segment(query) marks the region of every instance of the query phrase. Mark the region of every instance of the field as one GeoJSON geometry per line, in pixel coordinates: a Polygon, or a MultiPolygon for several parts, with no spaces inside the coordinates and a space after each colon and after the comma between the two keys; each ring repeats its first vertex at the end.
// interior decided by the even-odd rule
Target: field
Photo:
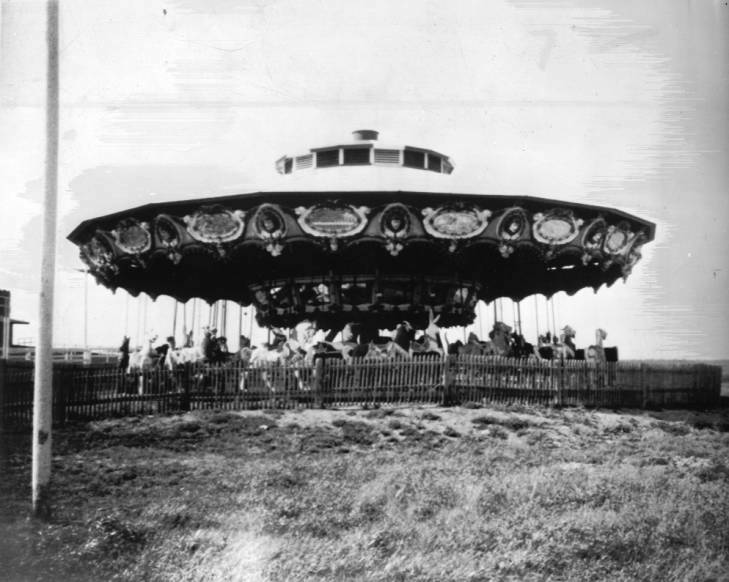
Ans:
{"type": "Polygon", "coordinates": [[[194,413],[174,416],[115,419],[67,427],[54,433],[53,513],[49,524],[29,519],[29,436],[5,434],[0,471],[0,576],[3,580],[132,581],[314,580],[423,581],[550,580],[729,580],[729,411],[706,413],[681,411],[638,413],[515,407],[473,407],[194,413]]]}

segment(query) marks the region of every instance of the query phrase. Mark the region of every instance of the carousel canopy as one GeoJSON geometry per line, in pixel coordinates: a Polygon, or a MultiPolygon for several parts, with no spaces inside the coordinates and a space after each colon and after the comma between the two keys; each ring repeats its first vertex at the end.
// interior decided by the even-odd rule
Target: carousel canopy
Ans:
{"type": "Polygon", "coordinates": [[[441,314],[443,325],[461,325],[473,322],[476,301],[507,297],[517,300],[537,292],[549,296],[561,290],[571,294],[584,287],[598,288],[628,275],[639,258],[642,245],[654,238],[654,225],[621,212],[605,208],[537,198],[377,191],[369,192],[295,192],[255,193],[221,198],[163,204],[151,204],[83,222],[68,237],[81,248],[81,256],[98,282],[112,289],[122,287],[134,295],[144,292],[153,297],[164,294],[183,301],[196,296],[211,302],[226,299],[256,306],[260,324],[289,326],[308,317],[332,323],[375,319],[380,327],[391,327],[404,319],[424,321],[428,307],[441,314]]]}
{"type": "MultiPolygon", "coordinates": [[[[122,287],[132,294],[167,295],[184,302],[195,296],[210,302],[223,299],[255,306],[260,325],[291,327],[304,319],[316,319],[321,327],[334,328],[353,321],[388,329],[405,319],[417,326],[425,326],[429,309],[439,315],[443,326],[471,324],[477,301],[508,297],[516,301],[537,292],[549,296],[560,290],[571,294],[584,287],[598,288],[628,276],[641,255],[641,246],[654,238],[654,224],[614,209],[543,198],[397,190],[331,191],[275,191],[146,205],[82,222],[68,237],[80,247],[81,256],[98,282],[112,289],[122,287]]],[[[282,174],[330,169],[336,166],[384,165],[448,174],[454,169],[449,157],[429,149],[406,146],[374,147],[378,136],[374,130],[358,130],[353,143],[313,149],[299,156],[282,156],[275,165],[282,174]]]]}

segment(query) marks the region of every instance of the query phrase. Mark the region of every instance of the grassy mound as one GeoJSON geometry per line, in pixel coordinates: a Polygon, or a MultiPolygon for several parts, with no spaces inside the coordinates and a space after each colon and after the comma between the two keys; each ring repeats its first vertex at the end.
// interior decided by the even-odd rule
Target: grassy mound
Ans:
{"type": "Polygon", "coordinates": [[[386,581],[573,580],[724,580],[729,569],[729,437],[727,415],[679,412],[630,415],[572,410],[510,408],[230,413],[225,412],[109,420],[70,427],[54,434],[53,516],[49,524],[28,519],[29,480],[29,437],[8,434],[3,447],[0,487],[0,560],[6,580],[348,580],[386,581]]]}

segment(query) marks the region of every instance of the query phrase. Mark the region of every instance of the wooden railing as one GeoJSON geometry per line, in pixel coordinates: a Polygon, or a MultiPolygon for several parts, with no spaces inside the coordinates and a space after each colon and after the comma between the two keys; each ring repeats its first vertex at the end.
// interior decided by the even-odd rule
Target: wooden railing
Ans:
{"type": "MultiPolygon", "coordinates": [[[[201,409],[304,408],[409,404],[519,403],[552,406],[629,407],[634,408],[716,406],[720,402],[721,368],[701,363],[625,362],[596,365],[581,361],[538,361],[501,358],[452,356],[447,358],[425,358],[403,361],[363,361],[348,363],[341,360],[318,359],[314,365],[247,367],[232,365],[204,365],[181,367],[174,371],[158,368],[130,374],[111,365],[59,362],[54,364],[54,421],[59,424],[74,420],[201,409]]],[[[32,420],[33,362],[0,361],[0,428],[28,426],[32,420]]]]}
{"type": "MultiPolygon", "coordinates": [[[[119,353],[118,350],[114,350],[107,347],[94,347],[89,349],[79,348],[54,348],[52,351],[52,358],[54,362],[73,362],[91,364],[101,363],[110,364],[118,362],[119,353]]],[[[35,353],[35,347],[16,344],[9,348],[9,358],[14,361],[22,360],[33,361],[35,353]]]]}

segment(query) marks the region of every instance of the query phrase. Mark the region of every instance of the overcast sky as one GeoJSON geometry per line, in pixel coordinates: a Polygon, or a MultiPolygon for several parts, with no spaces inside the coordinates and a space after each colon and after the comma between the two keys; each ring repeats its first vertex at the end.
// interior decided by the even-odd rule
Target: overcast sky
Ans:
{"type": "MultiPolygon", "coordinates": [[[[81,345],[83,337],[83,266],[66,235],[83,219],[146,203],[291,186],[273,172],[276,157],[347,140],[352,129],[377,128],[385,142],[430,147],[451,156],[457,168],[452,176],[414,176],[408,171],[376,176],[375,185],[549,197],[616,207],[657,223],[657,234],[626,284],[555,298],[557,324],[577,328],[577,345],[591,344],[597,326],[608,330],[607,345],[618,345],[625,358],[729,358],[729,259],[726,233],[729,216],[729,6],[722,0],[626,0],[443,2],[386,0],[354,3],[337,0],[302,1],[188,0],[62,0],[61,5],[61,123],[56,345],[81,345]]],[[[3,207],[0,216],[0,287],[13,291],[13,317],[36,320],[44,140],[44,4],[38,1],[4,0],[0,17],[0,169],[3,207]]],[[[114,294],[92,282],[89,286],[89,344],[117,345],[124,332],[171,331],[172,300],[129,301],[124,291],[114,294]]],[[[524,326],[528,336],[547,325],[543,298],[523,301],[524,326]]],[[[16,329],[16,336],[33,337],[35,326],[16,329]]],[[[505,319],[511,321],[511,303],[504,301],[505,319]]]]}

